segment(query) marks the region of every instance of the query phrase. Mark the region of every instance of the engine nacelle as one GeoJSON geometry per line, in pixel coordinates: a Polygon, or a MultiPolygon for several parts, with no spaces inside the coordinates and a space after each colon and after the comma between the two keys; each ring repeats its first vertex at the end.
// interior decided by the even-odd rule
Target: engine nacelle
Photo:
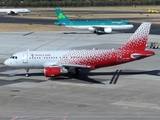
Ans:
{"type": "Polygon", "coordinates": [[[10,15],[18,15],[18,12],[16,11],[8,11],[7,14],[10,15]]]}
{"type": "Polygon", "coordinates": [[[104,32],[107,33],[111,33],[112,32],[112,28],[111,28],[107,27],[109,28],[104,28],[104,32]]]}
{"type": "Polygon", "coordinates": [[[47,67],[45,68],[44,69],[44,73],[46,77],[52,77],[59,76],[61,74],[61,70],[60,69],[62,68],[58,67],[47,67]]]}
{"type": "Polygon", "coordinates": [[[15,15],[18,15],[18,12],[15,12],[15,15]]]}
{"type": "Polygon", "coordinates": [[[60,76],[60,74],[65,73],[67,73],[69,71],[63,67],[62,68],[57,66],[50,66],[45,68],[44,69],[44,73],[46,77],[53,77],[60,76]]]}

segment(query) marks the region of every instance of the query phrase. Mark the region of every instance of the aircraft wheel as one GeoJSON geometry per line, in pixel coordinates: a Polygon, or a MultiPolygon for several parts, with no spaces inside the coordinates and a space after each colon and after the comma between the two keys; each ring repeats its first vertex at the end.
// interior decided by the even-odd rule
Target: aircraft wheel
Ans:
{"type": "Polygon", "coordinates": [[[24,76],[28,77],[29,75],[28,76],[29,69],[26,69],[26,75],[24,76]]]}

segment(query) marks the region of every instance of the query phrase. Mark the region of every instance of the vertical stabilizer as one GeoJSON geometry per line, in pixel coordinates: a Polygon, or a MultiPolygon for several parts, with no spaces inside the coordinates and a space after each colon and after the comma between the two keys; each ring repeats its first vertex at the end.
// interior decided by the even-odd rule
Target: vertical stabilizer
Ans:
{"type": "Polygon", "coordinates": [[[119,50],[131,50],[129,49],[134,50],[141,51],[145,50],[148,38],[148,35],[150,31],[151,23],[145,22],[140,25],[140,26],[131,37],[126,43],[127,44],[123,45],[120,49],[119,47],[119,50]]]}
{"type": "Polygon", "coordinates": [[[56,8],[56,15],[58,19],[58,22],[69,22],[70,21],[67,17],[61,10],[62,9],[56,8]]]}

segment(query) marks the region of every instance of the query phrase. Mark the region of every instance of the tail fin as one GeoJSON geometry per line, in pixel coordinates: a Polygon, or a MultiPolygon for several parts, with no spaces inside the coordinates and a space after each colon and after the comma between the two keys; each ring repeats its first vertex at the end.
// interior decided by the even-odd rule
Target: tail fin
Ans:
{"type": "Polygon", "coordinates": [[[140,26],[131,37],[126,43],[127,44],[123,45],[120,49],[119,47],[119,50],[130,50],[128,49],[141,51],[145,50],[148,38],[149,30],[150,32],[151,23],[145,22],[140,25],[140,26]]]}
{"type": "Polygon", "coordinates": [[[58,19],[58,22],[69,22],[70,21],[67,17],[61,10],[62,9],[56,8],[56,15],[58,19]]]}

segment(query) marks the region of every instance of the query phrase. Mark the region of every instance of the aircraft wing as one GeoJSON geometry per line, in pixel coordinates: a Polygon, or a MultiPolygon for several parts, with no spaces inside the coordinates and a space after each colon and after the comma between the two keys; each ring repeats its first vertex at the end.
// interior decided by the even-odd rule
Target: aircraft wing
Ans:
{"type": "Polygon", "coordinates": [[[74,68],[91,68],[93,67],[84,65],[70,64],[61,64],[52,62],[48,62],[43,65],[44,67],[55,66],[63,67],[74,68]]]}
{"type": "Polygon", "coordinates": [[[72,64],[59,64],[65,67],[78,68],[91,68],[91,66],[80,65],[72,64]]]}

